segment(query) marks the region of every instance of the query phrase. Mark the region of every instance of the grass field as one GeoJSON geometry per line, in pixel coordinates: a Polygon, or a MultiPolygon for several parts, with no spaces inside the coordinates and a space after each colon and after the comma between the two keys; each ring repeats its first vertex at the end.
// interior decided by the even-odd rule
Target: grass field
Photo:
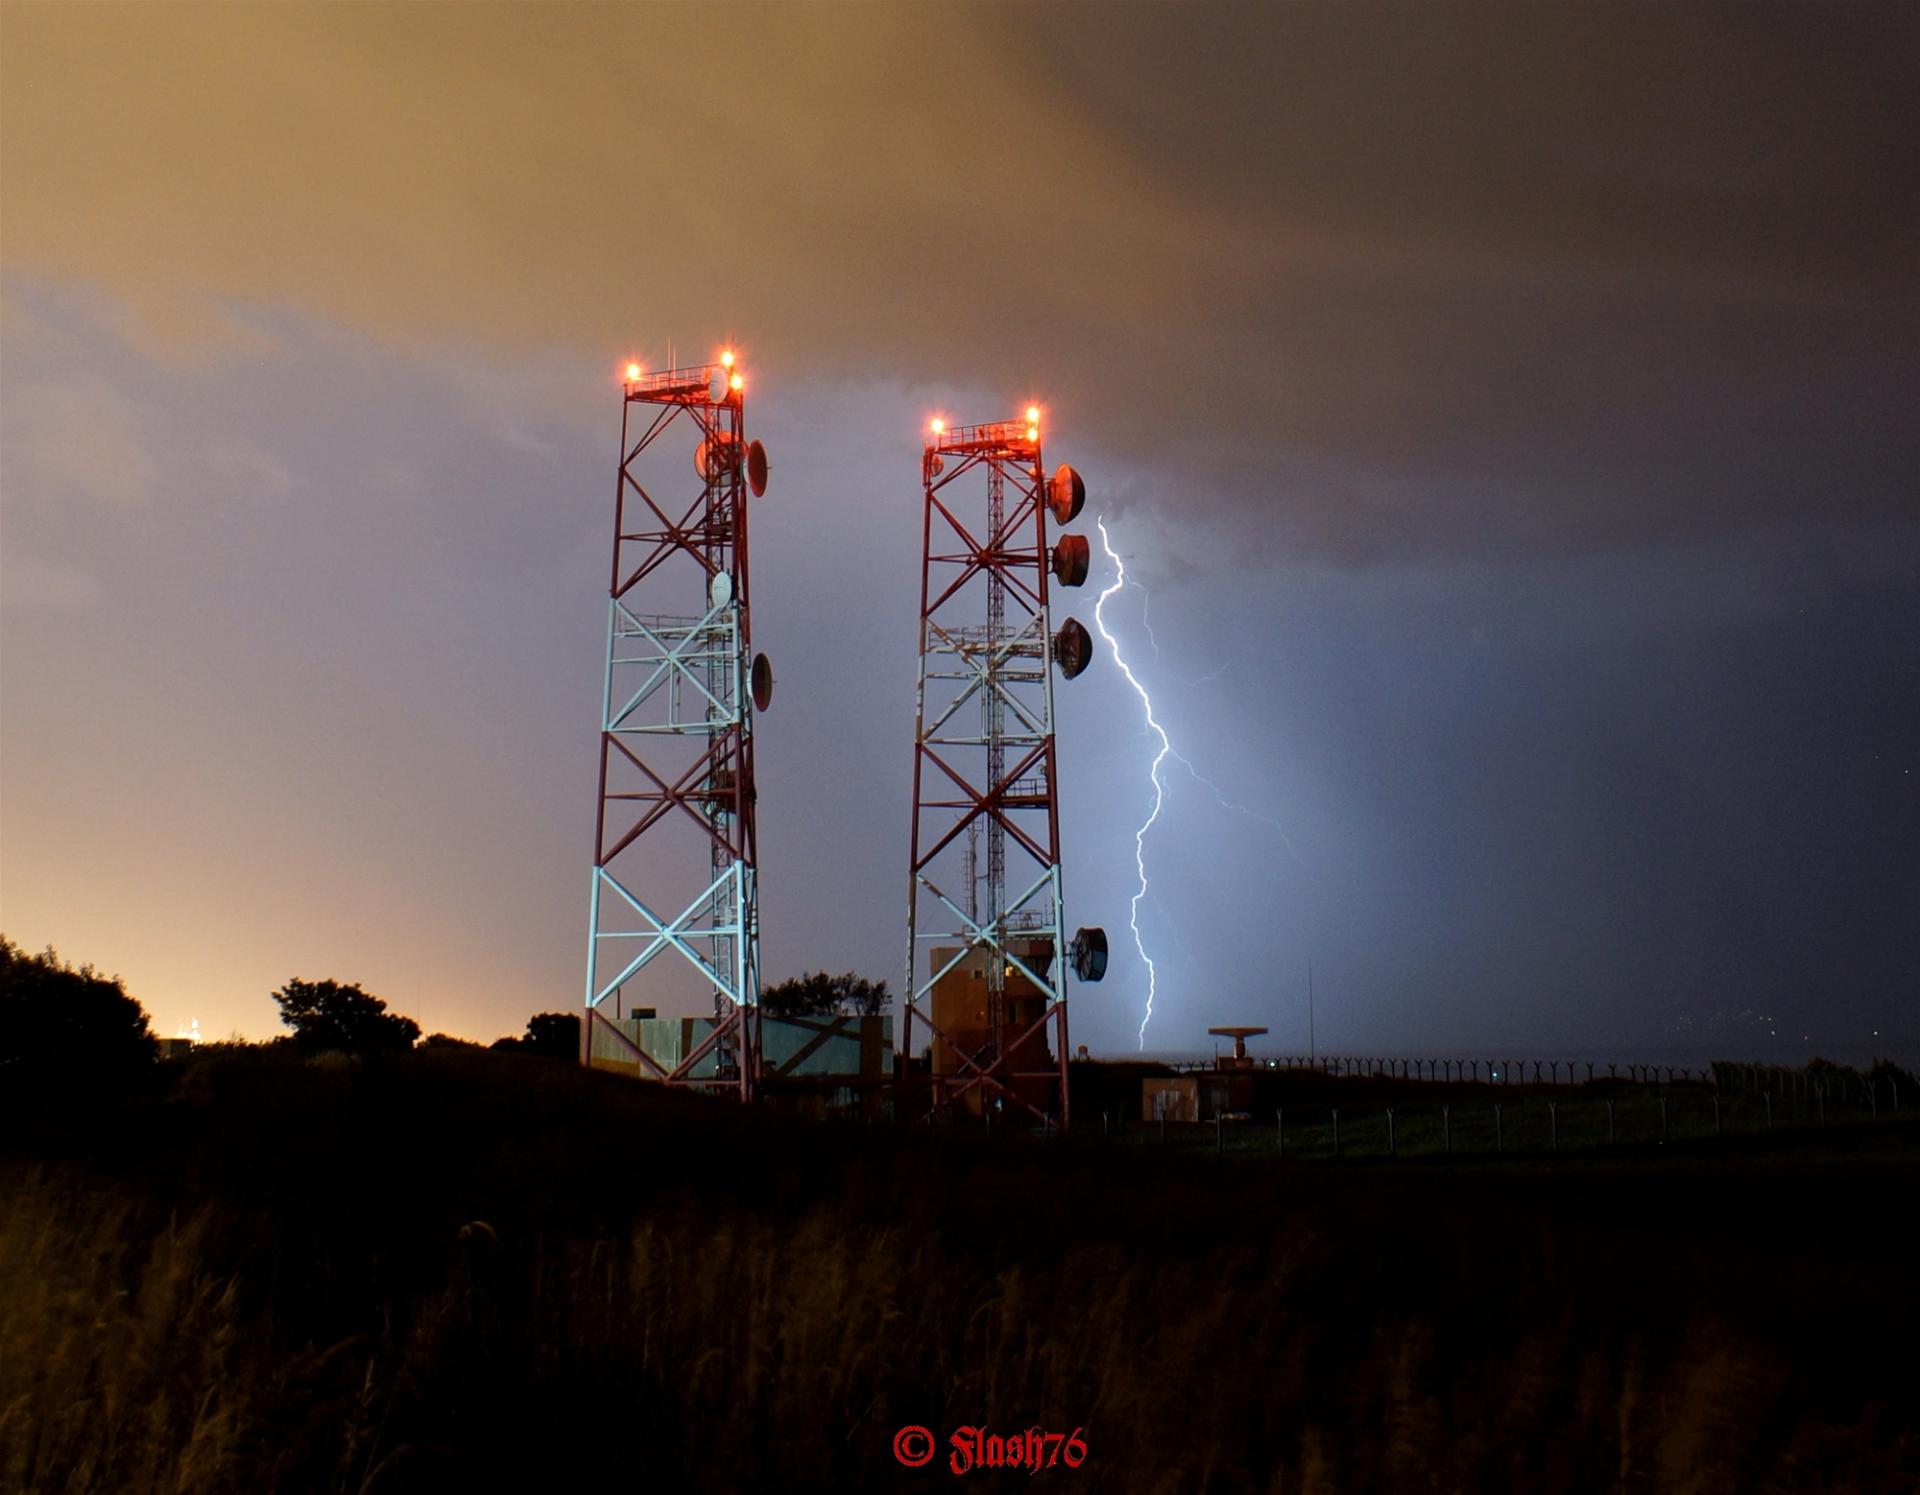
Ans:
{"type": "Polygon", "coordinates": [[[1102,1140],[1096,1111],[1069,1141],[794,1122],[521,1056],[437,1051],[364,1065],[270,1050],[196,1057],[139,1102],[14,1132],[0,1160],[0,1488],[21,1491],[579,1489],[940,1489],[1000,1482],[1111,1490],[1629,1490],[1900,1489],[1920,1478],[1912,1195],[1920,1130],[1901,1120],[1497,1155],[1441,1159],[1415,1125],[1407,1159],[1330,1157],[1302,1115],[1298,1159],[1275,1160],[1271,1125],[1233,1127],[1230,1166],[1214,1160],[1210,1125],[1163,1144],[1144,1123],[1102,1140]],[[964,1425],[1085,1431],[1086,1464],[1029,1475],[948,1472],[947,1434],[964,1425]],[[918,1471],[897,1462],[892,1437],[910,1422],[934,1431],[939,1456],[918,1471]]]}

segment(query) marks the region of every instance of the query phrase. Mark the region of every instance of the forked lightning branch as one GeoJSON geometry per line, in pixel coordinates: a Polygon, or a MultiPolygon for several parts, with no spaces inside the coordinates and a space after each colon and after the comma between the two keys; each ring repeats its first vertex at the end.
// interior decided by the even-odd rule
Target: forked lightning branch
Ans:
{"type": "MultiPolygon", "coordinates": [[[[1137,887],[1130,900],[1129,921],[1136,949],[1147,972],[1148,986],[1144,1012],[1138,1032],[1138,1046],[1143,1051],[1157,993],[1157,967],[1146,949],[1139,925],[1139,907],[1150,891],[1145,855],[1146,836],[1160,818],[1165,800],[1165,783],[1161,776],[1163,764],[1170,756],[1211,793],[1220,807],[1256,819],[1273,828],[1291,853],[1295,848],[1277,821],[1246,806],[1227,800],[1216,784],[1201,773],[1172,746],[1171,740],[1156,716],[1151,696],[1128,664],[1118,641],[1105,622],[1104,609],[1109,599],[1128,585],[1125,564],[1113,547],[1104,521],[1096,521],[1104,552],[1115,568],[1114,581],[1098,595],[1095,610],[1096,626],[1109,646],[1117,666],[1141,701],[1147,728],[1160,744],[1148,769],[1153,791],[1151,809],[1134,834],[1137,887]]],[[[1136,582],[1144,597],[1151,596],[1136,582]]]]}

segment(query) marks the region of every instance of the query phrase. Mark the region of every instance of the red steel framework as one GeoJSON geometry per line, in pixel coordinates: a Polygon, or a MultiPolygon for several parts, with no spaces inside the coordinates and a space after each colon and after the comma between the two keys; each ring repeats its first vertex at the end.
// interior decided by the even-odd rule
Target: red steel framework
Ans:
{"type": "Polygon", "coordinates": [[[771,695],[771,670],[751,654],[748,495],[766,486],[765,451],[745,439],[744,380],[727,353],[721,363],[646,375],[629,366],[625,383],[610,596],[608,663],[602,729],[583,1058],[590,1062],[597,1042],[616,1051],[650,1079],[753,1097],[759,1076],[759,978],[753,717],[771,695]],[[702,1041],[658,1059],[600,1009],[655,959],[681,957],[712,994],[714,1024],[702,1041]],[[639,889],[640,876],[662,874],[640,858],[647,836],[665,854],[664,827],[692,825],[708,850],[706,880],[690,902],[655,909],[639,889]],[[690,425],[698,490],[689,502],[662,498],[680,463],[647,467],[646,460],[669,433],[690,425]],[[674,615],[638,607],[642,595],[699,609],[674,615]]]}
{"type": "MultiPolygon", "coordinates": [[[[960,1104],[1020,1113],[1064,1131],[1070,1124],[1067,991],[1069,951],[1063,928],[1053,698],[1054,666],[1068,679],[1084,668],[1091,648],[1085,629],[1070,619],[1057,638],[1051,630],[1049,577],[1077,587],[1087,576],[1087,541],[1074,535],[1048,545],[1047,515],[1064,524],[1078,514],[1085,488],[1070,467],[1046,479],[1036,406],[1025,419],[953,428],[934,422],[923,453],[923,529],[919,683],[915,738],[905,1000],[899,1049],[901,1115],[910,1116],[960,1104]],[[949,984],[984,981],[984,1028],[961,1024],[949,984]],[[923,1023],[933,1039],[925,1081],[915,1072],[914,1030],[923,1023]],[[985,477],[984,510],[960,501],[961,481],[985,477]],[[986,869],[978,865],[981,833],[987,843],[986,869]],[[1009,884],[1008,851],[1018,872],[1009,884]]],[[[1097,981],[1105,966],[1105,934],[1095,928],[1076,934],[1070,958],[1081,978],[1097,981]]]]}

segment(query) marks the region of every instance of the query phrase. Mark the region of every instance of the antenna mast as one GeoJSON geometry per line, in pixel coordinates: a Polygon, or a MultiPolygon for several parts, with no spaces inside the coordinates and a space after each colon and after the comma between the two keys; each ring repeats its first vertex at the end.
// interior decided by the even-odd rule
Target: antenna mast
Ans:
{"type": "Polygon", "coordinates": [[[748,499],[766,491],[766,450],[745,437],[745,379],[729,350],[716,363],[649,374],[633,363],[625,371],[612,564],[582,1055],[653,1079],[752,1098],[759,1076],[759,949],[754,721],[772,700],[772,667],[751,647],[748,499]],[[707,1004],[713,1016],[703,1036],[685,1023],[619,1017],[621,986],[647,970],[651,997],[707,1004]],[[600,1010],[610,997],[617,1012],[611,1020],[600,1010]]]}
{"type": "Polygon", "coordinates": [[[1085,484],[1069,466],[1045,476],[1037,405],[1023,419],[952,428],[934,420],[923,453],[923,547],[905,994],[898,1059],[903,1110],[1024,1111],[1042,1125],[1069,1127],[1067,971],[1090,983],[1104,975],[1108,944],[1099,927],[1065,933],[1061,881],[1053,670],[1072,680],[1091,660],[1091,639],[1083,625],[1069,618],[1055,635],[1050,620],[1049,579],[1073,588],[1085,583],[1090,559],[1087,538],[1068,534],[1049,544],[1047,524],[1070,524],[1084,506],[1085,484]],[[924,1024],[932,1040],[927,1080],[913,1082],[915,1024],[924,1024]],[[978,833],[985,828],[986,866],[980,867],[978,833]]]}

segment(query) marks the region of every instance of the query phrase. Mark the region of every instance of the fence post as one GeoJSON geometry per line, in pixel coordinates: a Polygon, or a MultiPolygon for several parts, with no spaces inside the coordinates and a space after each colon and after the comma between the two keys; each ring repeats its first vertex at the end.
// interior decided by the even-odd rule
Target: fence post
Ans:
{"type": "Polygon", "coordinates": [[[1815,1087],[1818,1106],[1818,1120],[1823,1124],[1825,1119],[1825,1098],[1826,1088],[1823,1082],[1815,1087]]]}
{"type": "Polygon", "coordinates": [[[1223,1114],[1216,1110],[1215,1122],[1216,1126],[1216,1158],[1223,1156],[1223,1114]]]}
{"type": "Polygon", "coordinates": [[[1668,1139],[1668,1116],[1667,1097],[1663,1094],[1660,1098],[1661,1132],[1660,1144],[1665,1145],[1668,1139]]]}
{"type": "Polygon", "coordinates": [[[1103,1129],[1103,1138],[1110,1136],[1110,1112],[1104,1109],[1102,1113],[1103,1129]]]}
{"type": "Polygon", "coordinates": [[[1613,1144],[1615,1140],[1615,1102],[1611,1099],[1607,1099],[1606,1104],[1608,1123],[1608,1144],[1613,1144]]]}
{"type": "Polygon", "coordinates": [[[1877,1106],[1877,1081],[1869,1081],[1866,1087],[1871,1111],[1871,1119],[1877,1120],[1878,1111],[1877,1106]]]}
{"type": "Polygon", "coordinates": [[[1443,1130],[1443,1154],[1450,1155],[1450,1107],[1443,1106],[1442,1110],[1443,1130]]]}
{"type": "Polygon", "coordinates": [[[1557,1153],[1557,1103],[1549,1100],[1550,1126],[1550,1150],[1557,1153]]]}
{"type": "Polygon", "coordinates": [[[1159,1115],[1159,1139],[1160,1143],[1164,1144],[1166,1140],[1166,1120],[1165,1109],[1161,1108],[1159,1115]]]}
{"type": "Polygon", "coordinates": [[[1494,1108],[1496,1125],[1496,1153],[1503,1152],[1503,1132],[1501,1106],[1497,1103],[1494,1108]]]}
{"type": "Polygon", "coordinates": [[[1386,1111],[1387,1117],[1389,1154],[1390,1158],[1396,1155],[1394,1120],[1394,1112],[1390,1106],[1386,1111]]]}
{"type": "Polygon", "coordinates": [[[1284,1110],[1279,1108],[1276,1112],[1277,1140],[1278,1156],[1284,1159],[1284,1110]]]}
{"type": "Polygon", "coordinates": [[[1335,1158],[1339,1156],[1339,1144],[1338,1111],[1337,1107],[1332,1109],[1332,1140],[1335,1158]]]}
{"type": "Polygon", "coordinates": [[[1765,1105],[1766,1129],[1770,1132],[1773,1128],[1772,1105],[1771,1091],[1764,1093],[1763,1098],[1765,1105]]]}
{"type": "Polygon", "coordinates": [[[1712,1097],[1715,1136],[1719,1138],[1722,1134],[1720,1107],[1717,1091],[1712,1097]]]}

